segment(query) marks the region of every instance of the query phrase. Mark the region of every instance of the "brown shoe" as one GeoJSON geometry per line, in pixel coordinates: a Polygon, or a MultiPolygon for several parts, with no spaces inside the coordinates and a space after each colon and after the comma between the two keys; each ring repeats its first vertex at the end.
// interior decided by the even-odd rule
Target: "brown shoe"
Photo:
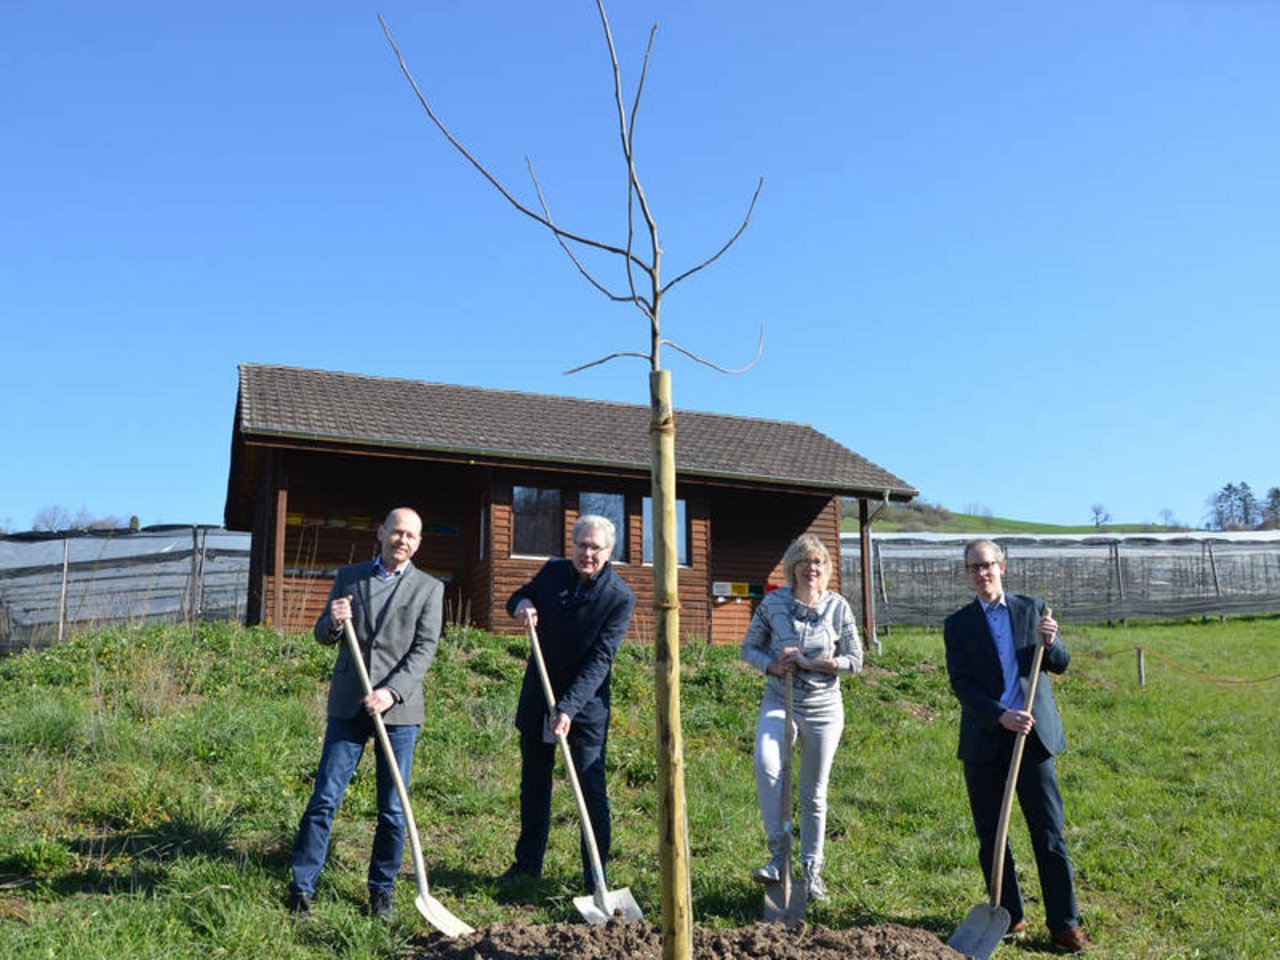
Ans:
{"type": "Polygon", "coordinates": [[[1004,935],[1004,939],[1010,939],[1021,940],[1026,936],[1027,926],[1025,918],[1012,924],[1004,935]]]}
{"type": "Polygon", "coordinates": [[[1083,953],[1092,946],[1080,926],[1073,926],[1057,931],[1051,932],[1051,940],[1059,953],[1083,953]]]}

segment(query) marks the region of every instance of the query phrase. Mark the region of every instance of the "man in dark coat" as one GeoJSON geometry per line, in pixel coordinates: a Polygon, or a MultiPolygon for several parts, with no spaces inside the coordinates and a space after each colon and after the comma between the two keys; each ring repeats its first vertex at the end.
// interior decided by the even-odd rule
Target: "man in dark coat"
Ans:
{"type": "MultiPolygon", "coordinates": [[[[1058,638],[1058,626],[1041,598],[1004,593],[1002,578],[1006,568],[1003,550],[994,542],[980,539],[965,546],[965,572],[978,597],[946,619],[943,629],[949,680],[961,706],[958,758],[962,760],[973,820],[980,842],[979,854],[984,876],[990,881],[1000,808],[1016,736],[1027,735],[1016,791],[1033,846],[1050,935],[1056,947],[1065,952],[1081,952],[1090,945],[1081,927],[1073,886],[1073,871],[1064,835],[1064,813],[1053,757],[1067,745],[1048,675],[1039,678],[1033,704],[1025,701],[1036,644],[1045,644],[1041,670],[1061,674],[1069,664],[1070,654],[1058,638]]],[[[1011,848],[1005,843],[1001,903],[1011,917],[1011,932],[1017,936],[1026,930],[1023,899],[1016,876],[1011,848]]]]}
{"type": "MultiPolygon", "coordinates": [[[[322,644],[339,644],[328,700],[328,721],[313,793],[303,814],[293,849],[289,905],[295,915],[306,916],[326,856],[332,821],[369,738],[374,734],[373,714],[382,715],[403,781],[409,783],[414,744],[424,717],[423,676],[433,660],[441,630],[443,583],[415,568],[410,561],[421,542],[422,522],[415,510],[400,508],[391,511],[376,531],[380,554],[373,560],[339,569],[325,607],[314,628],[315,638],[322,644]],[[367,695],[343,637],[342,623],[351,620],[374,689],[367,695]]],[[[391,889],[401,864],[405,835],[405,818],[389,767],[381,751],[375,747],[378,816],[368,874],[371,913],[386,920],[393,915],[391,889]]]]}
{"type": "MultiPolygon", "coordinates": [[[[583,515],[573,526],[572,560],[550,559],[531,580],[512,594],[506,608],[519,623],[535,625],[556,702],[554,714],[548,713],[546,697],[532,655],[528,662],[517,707],[516,724],[521,736],[521,827],[513,861],[502,879],[541,875],[550,824],[552,776],[558,735],[566,734],[584,796],[601,860],[607,864],[611,833],[610,811],[605,782],[605,752],[609,720],[611,665],[630,624],[635,596],[609,563],[617,533],[611,520],[599,515],[583,515]]],[[[584,884],[589,894],[595,890],[585,841],[582,845],[584,884]]]]}

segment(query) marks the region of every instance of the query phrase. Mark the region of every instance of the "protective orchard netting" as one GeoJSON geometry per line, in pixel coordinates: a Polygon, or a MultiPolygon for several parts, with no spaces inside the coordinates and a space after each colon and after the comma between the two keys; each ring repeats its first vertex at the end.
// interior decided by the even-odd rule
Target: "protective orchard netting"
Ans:
{"type": "Polygon", "coordinates": [[[130,531],[98,531],[51,534],[33,533],[0,537],[0,652],[50,644],[69,632],[112,624],[245,619],[250,536],[211,527],[176,526],[130,531]]]}
{"type": "MultiPolygon", "coordinates": [[[[1045,596],[1059,620],[1090,622],[1136,618],[1171,618],[1280,611],[1280,531],[1057,537],[991,535],[1006,551],[1005,590],[1045,596]]],[[[945,617],[974,597],[963,567],[963,545],[975,537],[949,534],[873,534],[870,544],[875,620],[879,625],[910,624],[940,626],[945,617]]],[[[857,533],[842,535],[842,586],[857,608],[861,579],[861,548],[857,533]]]]}

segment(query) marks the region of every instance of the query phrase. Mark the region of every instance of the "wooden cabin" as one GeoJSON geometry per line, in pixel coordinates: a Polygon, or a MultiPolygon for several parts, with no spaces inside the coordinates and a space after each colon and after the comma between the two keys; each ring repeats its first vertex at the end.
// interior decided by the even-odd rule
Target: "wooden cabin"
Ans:
{"type": "MultiPolygon", "coordinates": [[[[515,630],[505,611],[506,599],[551,556],[567,556],[573,522],[583,512],[611,516],[619,530],[613,563],[638,596],[630,639],[646,641],[652,632],[653,582],[647,534],[650,486],[649,407],[636,405],[276,366],[241,364],[224,525],[252,534],[247,621],[291,632],[308,631],[322,609],[336,568],[376,555],[375,528],[391,507],[412,506],[424,520],[424,537],[414,563],[446,582],[446,619],[497,631],[515,630]]],[[[819,535],[838,559],[841,497],[858,498],[863,527],[875,505],[912,500],[917,490],[805,424],[676,410],[679,577],[682,635],[739,643],[755,605],[767,588],[785,582],[779,563],[790,540],[807,530],[819,535]]],[[[869,620],[869,585],[863,585],[863,617],[869,620]]]]}

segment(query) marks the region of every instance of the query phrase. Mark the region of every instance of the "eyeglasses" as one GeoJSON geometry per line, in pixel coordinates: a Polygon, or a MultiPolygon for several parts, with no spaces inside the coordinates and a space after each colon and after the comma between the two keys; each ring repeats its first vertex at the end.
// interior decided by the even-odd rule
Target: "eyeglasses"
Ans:
{"type": "Polygon", "coordinates": [[[598,544],[580,541],[576,541],[574,547],[582,552],[595,555],[610,552],[612,547],[598,544]]]}
{"type": "Polygon", "coordinates": [[[973,573],[989,571],[994,569],[1000,565],[1000,560],[990,560],[977,563],[966,563],[965,567],[968,572],[973,573]]]}

